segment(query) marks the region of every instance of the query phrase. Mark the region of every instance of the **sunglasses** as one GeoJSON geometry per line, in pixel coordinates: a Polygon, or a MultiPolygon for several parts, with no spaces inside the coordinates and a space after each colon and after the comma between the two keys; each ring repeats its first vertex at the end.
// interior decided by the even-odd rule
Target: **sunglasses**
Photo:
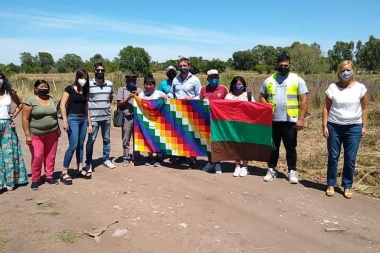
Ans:
{"type": "Polygon", "coordinates": [[[95,69],[95,72],[98,73],[103,72],[104,74],[105,70],[106,69],[95,69]]]}

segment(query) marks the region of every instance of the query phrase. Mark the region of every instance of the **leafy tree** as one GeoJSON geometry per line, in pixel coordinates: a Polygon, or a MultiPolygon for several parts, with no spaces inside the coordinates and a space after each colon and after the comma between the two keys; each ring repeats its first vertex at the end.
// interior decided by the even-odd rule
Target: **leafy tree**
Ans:
{"type": "Polygon", "coordinates": [[[291,57],[291,61],[296,71],[304,74],[308,74],[324,72],[325,68],[324,59],[319,45],[316,43],[311,44],[310,46],[306,44],[302,44],[298,42],[294,42],[289,49],[289,53],[291,57]]]}
{"type": "Polygon", "coordinates": [[[252,70],[254,66],[259,62],[257,60],[250,49],[245,51],[238,51],[233,53],[233,67],[237,70],[252,70]]]}
{"type": "Polygon", "coordinates": [[[254,56],[255,60],[256,63],[257,61],[257,64],[268,65],[274,66],[276,64],[277,56],[282,52],[277,50],[272,46],[259,45],[257,46],[256,46],[251,50],[254,56]]]}
{"type": "Polygon", "coordinates": [[[344,60],[353,60],[354,58],[354,43],[353,41],[349,42],[337,41],[334,46],[332,50],[328,50],[328,58],[330,65],[330,71],[335,71],[340,63],[344,60]]]}
{"type": "Polygon", "coordinates": [[[363,44],[362,43],[360,39],[356,44],[356,48],[354,54],[356,63],[358,66],[359,68],[360,64],[359,57],[359,52],[362,47],[363,44]]]}
{"type": "Polygon", "coordinates": [[[47,73],[53,68],[54,68],[55,63],[53,58],[51,54],[46,52],[39,52],[37,57],[40,69],[41,69],[43,73],[47,73]]]}
{"type": "Polygon", "coordinates": [[[380,66],[380,40],[371,35],[368,42],[364,43],[358,52],[358,61],[360,62],[360,66],[364,68],[368,71],[375,71],[379,70],[380,66]]]}
{"type": "Polygon", "coordinates": [[[274,65],[257,64],[257,66],[256,64],[253,70],[259,72],[257,73],[262,74],[264,73],[269,74],[274,71],[274,65]]]}
{"type": "Polygon", "coordinates": [[[209,69],[209,61],[202,58],[201,56],[199,57],[191,56],[193,57],[189,57],[190,63],[191,73],[195,74],[202,73],[206,73],[209,69]]]}
{"type": "Polygon", "coordinates": [[[210,69],[214,69],[218,70],[219,73],[224,72],[227,66],[227,63],[219,59],[213,59],[209,61],[207,61],[207,69],[206,71],[210,69]]]}
{"type": "Polygon", "coordinates": [[[127,46],[120,50],[118,57],[119,58],[115,61],[119,64],[119,69],[123,71],[130,72],[138,74],[145,74],[149,73],[150,69],[150,62],[151,58],[144,48],[129,46],[127,46]]]}
{"type": "Polygon", "coordinates": [[[13,64],[15,63],[11,63],[6,65],[4,64],[0,64],[0,71],[2,71],[8,75],[9,76],[13,74],[20,73],[21,71],[21,67],[17,65],[13,64]]]}
{"type": "Polygon", "coordinates": [[[32,53],[26,52],[22,52],[24,53],[20,53],[21,67],[22,71],[26,73],[34,73],[36,69],[38,62],[37,64],[37,59],[30,54],[32,53]]]}
{"type": "Polygon", "coordinates": [[[75,54],[65,54],[64,56],[57,61],[57,68],[58,72],[62,73],[69,72],[74,72],[78,69],[83,67],[84,63],[80,56],[79,56],[75,54]]]}

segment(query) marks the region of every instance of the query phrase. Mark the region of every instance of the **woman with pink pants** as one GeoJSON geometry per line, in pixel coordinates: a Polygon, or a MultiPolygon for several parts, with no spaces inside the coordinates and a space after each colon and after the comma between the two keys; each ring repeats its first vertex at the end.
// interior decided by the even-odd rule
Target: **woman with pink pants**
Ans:
{"type": "Polygon", "coordinates": [[[37,80],[34,85],[34,96],[29,97],[25,100],[22,112],[22,124],[26,138],[26,143],[29,147],[32,157],[31,166],[32,180],[31,189],[37,190],[41,182],[40,181],[42,166],[44,163],[46,182],[53,185],[58,184],[57,180],[53,179],[55,160],[60,132],[57,118],[57,114],[55,103],[51,96],[49,96],[50,86],[45,80],[37,80]]]}

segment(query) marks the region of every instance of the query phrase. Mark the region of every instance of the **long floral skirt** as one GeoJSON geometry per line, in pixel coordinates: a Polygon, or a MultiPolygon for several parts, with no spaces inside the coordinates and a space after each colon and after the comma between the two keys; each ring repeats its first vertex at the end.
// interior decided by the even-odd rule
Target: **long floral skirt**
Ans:
{"type": "Polygon", "coordinates": [[[27,177],[28,177],[22,153],[22,150],[19,141],[16,130],[11,127],[11,120],[0,120],[0,140],[1,144],[0,153],[0,190],[7,187],[14,187],[15,185],[27,183],[27,177]]]}

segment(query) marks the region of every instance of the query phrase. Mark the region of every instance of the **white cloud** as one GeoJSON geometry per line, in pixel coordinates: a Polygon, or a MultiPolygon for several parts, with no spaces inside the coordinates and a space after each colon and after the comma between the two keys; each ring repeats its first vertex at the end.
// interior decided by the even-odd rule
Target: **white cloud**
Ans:
{"type": "Polygon", "coordinates": [[[194,29],[189,27],[169,24],[155,24],[142,20],[122,21],[86,15],[82,16],[75,15],[71,16],[37,12],[29,14],[5,14],[3,11],[0,15],[0,21],[8,22],[13,25],[12,29],[16,32],[14,36],[0,38],[0,47],[2,51],[0,58],[0,63],[11,63],[20,64],[19,55],[23,52],[28,52],[35,56],[38,52],[46,52],[51,53],[55,61],[69,53],[73,53],[81,56],[83,60],[87,60],[94,55],[98,53],[111,60],[118,55],[119,51],[124,47],[130,45],[144,48],[151,56],[154,61],[162,62],[171,59],[177,59],[178,55],[189,56],[201,56],[205,59],[218,58],[224,60],[230,58],[235,51],[250,49],[259,44],[278,46],[286,46],[297,40],[293,38],[280,38],[269,36],[259,36],[252,34],[242,34],[235,31],[222,32],[211,30],[194,29]],[[23,34],[22,36],[16,34],[23,34]]]}

